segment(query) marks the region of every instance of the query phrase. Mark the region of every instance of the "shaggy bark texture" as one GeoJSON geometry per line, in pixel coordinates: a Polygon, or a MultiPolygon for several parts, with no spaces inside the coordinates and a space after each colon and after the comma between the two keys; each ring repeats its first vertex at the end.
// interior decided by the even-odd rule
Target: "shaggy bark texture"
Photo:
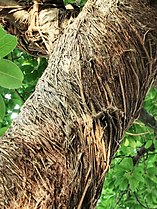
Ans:
{"type": "Polygon", "coordinates": [[[98,0],[88,2],[75,21],[65,31],[56,44],[47,68],[39,81],[33,94],[24,105],[19,116],[7,133],[1,140],[0,147],[0,192],[1,196],[0,203],[0,208],[11,209],[25,208],[34,209],[94,209],[100,194],[105,174],[109,168],[113,156],[116,152],[122,139],[124,132],[138,116],[146,93],[156,74],[157,24],[155,17],[157,17],[157,9],[144,4],[137,0],[105,0],[107,1],[98,0]]]}
{"type": "Polygon", "coordinates": [[[6,30],[13,35],[16,35],[18,39],[18,47],[23,50],[36,57],[41,56],[48,57],[56,42],[60,35],[64,33],[64,30],[72,21],[78,14],[80,12],[80,8],[76,6],[75,7],[66,5],[66,8],[64,5],[63,0],[6,0],[0,0],[0,22],[3,26],[5,30],[6,30]]]}

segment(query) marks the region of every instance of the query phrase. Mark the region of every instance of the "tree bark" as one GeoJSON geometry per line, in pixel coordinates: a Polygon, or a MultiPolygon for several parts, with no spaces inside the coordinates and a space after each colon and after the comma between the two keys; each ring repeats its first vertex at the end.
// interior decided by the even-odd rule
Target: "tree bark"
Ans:
{"type": "Polygon", "coordinates": [[[157,23],[155,19],[157,15],[157,8],[143,4],[140,0],[120,1],[114,0],[98,1],[89,1],[74,22],[68,26],[64,33],[56,43],[47,68],[38,83],[34,92],[24,105],[18,117],[14,122],[9,130],[0,142],[0,207],[7,209],[27,208],[32,209],[82,209],[95,208],[100,195],[105,175],[109,168],[113,156],[120,145],[124,132],[138,116],[146,93],[156,75],[157,23]]]}

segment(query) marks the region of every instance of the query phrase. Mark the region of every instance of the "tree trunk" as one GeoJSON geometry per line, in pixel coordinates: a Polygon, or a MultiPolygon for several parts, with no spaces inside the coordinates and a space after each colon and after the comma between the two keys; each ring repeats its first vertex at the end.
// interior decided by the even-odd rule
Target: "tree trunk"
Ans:
{"type": "Polygon", "coordinates": [[[157,15],[157,9],[152,6],[143,4],[140,0],[105,0],[89,1],[74,22],[66,30],[56,43],[47,68],[39,81],[33,94],[25,103],[18,117],[0,143],[0,208],[11,209],[27,208],[32,209],[94,209],[100,195],[105,175],[109,168],[113,156],[120,145],[124,132],[138,116],[145,96],[156,74],[157,23],[155,19],[157,15]]]}

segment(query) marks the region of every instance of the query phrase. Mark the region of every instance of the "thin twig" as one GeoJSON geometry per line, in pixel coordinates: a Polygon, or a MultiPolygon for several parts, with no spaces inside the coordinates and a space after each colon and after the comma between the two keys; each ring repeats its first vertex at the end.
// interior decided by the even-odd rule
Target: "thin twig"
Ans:
{"type": "Polygon", "coordinates": [[[141,203],[136,193],[134,191],[134,195],[135,197],[137,202],[144,208],[149,209],[149,208],[141,203]]]}

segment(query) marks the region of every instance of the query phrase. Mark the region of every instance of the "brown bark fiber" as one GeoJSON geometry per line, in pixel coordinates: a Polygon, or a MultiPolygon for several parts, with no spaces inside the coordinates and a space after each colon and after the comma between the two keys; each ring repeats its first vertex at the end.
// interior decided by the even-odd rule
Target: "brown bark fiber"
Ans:
{"type": "Polygon", "coordinates": [[[63,35],[59,38],[49,59],[49,65],[39,81],[33,94],[27,101],[23,107],[20,114],[7,133],[0,141],[0,208],[11,209],[25,208],[34,209],[94,209],[100,194],[105,174],[109,168],[112,158],[119,146],[125,131],[138,116],[146,93],[156,75],[157,21],[157,9],[144,4],[137,0],[105,0],[107,1],[99,0],[95,1],[89,1],[74,22],[68,26],[63,35]]]}

